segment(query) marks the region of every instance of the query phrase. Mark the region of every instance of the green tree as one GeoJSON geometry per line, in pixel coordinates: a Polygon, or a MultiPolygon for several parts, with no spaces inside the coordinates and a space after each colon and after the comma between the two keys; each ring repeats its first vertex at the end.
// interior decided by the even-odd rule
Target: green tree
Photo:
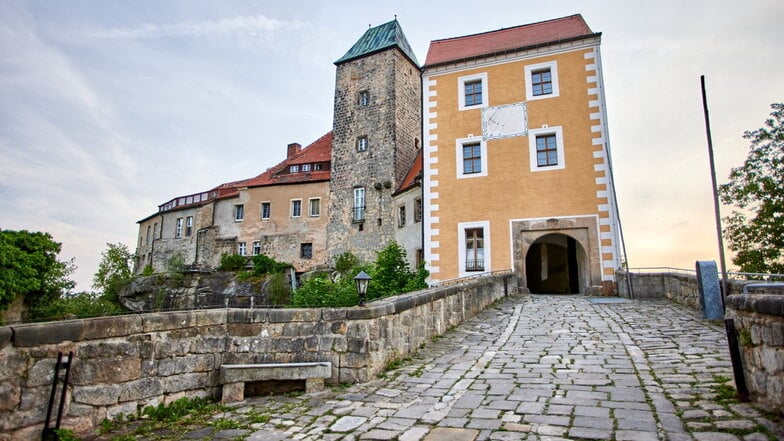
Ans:
{"type": "Polygon", "coordinates": [[[132,265],[134,256],[126,245],[121,243],[113,244],[107,243],[107,248],[102,253],[102,259],[99,264],[98,269],[93,279],[93,287],[101,291],[105,300],[116,302],[120,291],[129,284],[132,278],[132,265]]]}
{"type": "Polygon", "coordinates": [[[368,295],[368,299],[383,297],[403,292],[408,282],[413,276],[409,270],[408,263],[406,259],[406,251],[396,242],[392,241],[385,248],[378,252],[374,270],[371,274],[372,278],[369,286],[368,295]]]}
{"type": "Polygon", "coordinates": [[[724,234],[728,241],[729,248],[736,253],[732,260],[743,272],[774,273],[784,273],[784,185],[784,103],[771,104],[772,112],[762,128],[744,133],[743,138],[750,140],[750,149],[744,164],[731,170],[728,183],[721,185],[719,189],[722,203],[733,206],[732,214],[725,218],[726,227],[724,234]]]}
{"type": "Polygon", "coordinates": [[[33,311],[37,308],[52,302],[73,288],[75,284],[68,278],[75,268],[73,261],[62,262],[56,259],[61,250],[61,244],[54,241],[50,233],[6,230],[0,230],[0,310],[6,309],[18,295],[24,295],[25,302],[33,311]]]}

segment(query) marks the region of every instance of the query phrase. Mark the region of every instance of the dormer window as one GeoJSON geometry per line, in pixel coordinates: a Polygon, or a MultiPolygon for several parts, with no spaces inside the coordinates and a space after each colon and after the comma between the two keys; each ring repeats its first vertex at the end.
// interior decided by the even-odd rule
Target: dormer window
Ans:
{"type": "Polygon", "coordinates": [[[301,168],[302,170],[302,172],[310,172],[311,170],[311,164],[303,164],[301,168]]]}
{"type": "Polygon", "coordinates": [[[290,173],[298,173],[299,171],[299,166],[297,165],[291,165],[290,168],[290,173]]]}
{"type": "Polygon", "coordinates": [[[322,170],[323,166],[321,163],[315,163],[313,169],[315,170],[313,171],[318,171],[322,170]]]}

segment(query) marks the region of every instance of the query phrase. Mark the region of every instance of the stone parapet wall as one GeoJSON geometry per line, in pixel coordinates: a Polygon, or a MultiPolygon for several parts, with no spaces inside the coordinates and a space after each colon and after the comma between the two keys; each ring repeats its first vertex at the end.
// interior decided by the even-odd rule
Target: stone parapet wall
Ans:
{"type": "Polygon", "coordinates": [[[389,361],[412,353],[435,336],[464,321],[516,288],[517,282],[511,273],[474,279],[461,283],[375,301],[365,307],[306,309],[224,309],[146,314],[0,327],[0,440],[31,440],[40,438],[53,378],[53,369],[59,352],[75,354],[62,426],[81,434],[90,431],[106,418],[133,413],[145,406],[170,402],[182,397],[219,396],[219,368],[223,364],[322,361],[331,361],[333,371],[329,383],[368,381],[384,370],[389,361]]]}
{"type": "MultiPolygon", "coordinates": [[[[616,274],[618,296],[630,298],[627,278],[631,275],[633,298],[641,300],[654,299],[668,299],[692,310],[701,311],[698,285],[696,275],[692,273],[682,272],[638,273],[630,273],[619,270],[616,274]]],[[[730,293],[740,293],[745,285],[753,282],[730,280],[730,293]]]]}
{"type": "Polygon", "coordinates": [[[784,294],[753,294],[751,295],[731,295],[726,300],[726,319],[733,319],[738,335],[746,383],[753,400],[768,411],[784,415],[784,294]]]}

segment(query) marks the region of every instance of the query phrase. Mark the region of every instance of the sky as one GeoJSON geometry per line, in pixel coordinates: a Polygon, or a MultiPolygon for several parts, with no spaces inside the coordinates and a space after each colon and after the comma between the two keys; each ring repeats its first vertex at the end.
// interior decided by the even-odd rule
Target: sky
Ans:
{"type": "Polygon", "coordinates": [[[139,220],[157,211],[157,206],[177,196],[203,191],[225,182],[252,177],[284,159],[288,143],[309,144],[332,129],[335,62],[369,28],[397,18],[421,65],[425,60],[429,41],[483,32],[581,13],[593,31],[602,33],[602,57],[612,159],[629,266],[694,268],[694,261],[719,259],[700,83],[705,74],[718,181],[726,183],[730,168],[741,165],[749,149],[742,132],[761,127],[773,102],[784,102],[784,1],[573,1],[539,2],[515,0],[458,1],[207,1],[199,0],[35,1],[0,0],[0,229],[47,231],[62,245],[61,260],[75,259],[77,290],[89,290],[106,243],[123,243],[135,250],[139,220]]]}

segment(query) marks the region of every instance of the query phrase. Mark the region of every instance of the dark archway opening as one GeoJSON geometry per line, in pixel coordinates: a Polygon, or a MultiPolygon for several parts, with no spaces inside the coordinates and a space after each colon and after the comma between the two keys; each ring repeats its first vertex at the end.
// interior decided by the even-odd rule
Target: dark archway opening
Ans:
{"type": "Polygon", "coordinates": [[[536,240],[530,247],[526,256],[526,279],[530,293],[547,294],[578,294],[581,290],[581,274],[580,255],[584,254],[576,240],[571,237],[561,234],[548,234],[536,240]]]}

